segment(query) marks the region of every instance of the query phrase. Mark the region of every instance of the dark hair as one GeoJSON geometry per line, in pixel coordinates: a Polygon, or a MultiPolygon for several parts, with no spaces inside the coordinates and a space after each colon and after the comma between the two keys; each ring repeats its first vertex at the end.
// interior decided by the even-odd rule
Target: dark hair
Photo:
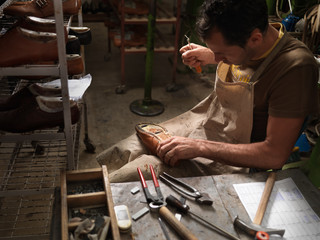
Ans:
{"type": "Polygon", "coordinates": [[[213,30],[221,32],[228,45],[237,45],[243,48],[246,44],[251,35],[252,31],[257,28],[263,33],[264,33],[268,25],[268,12],[266,0],[205,0],[201,7],[199,17],[197,21],[197,30],[199,35],[204,41],[208,39],[213,30]]]}

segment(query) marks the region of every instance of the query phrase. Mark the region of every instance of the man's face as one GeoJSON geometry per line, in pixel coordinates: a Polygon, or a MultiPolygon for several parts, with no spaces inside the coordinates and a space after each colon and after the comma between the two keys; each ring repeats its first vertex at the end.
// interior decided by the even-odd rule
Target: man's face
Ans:
{"type": "Polygon", "coordinates": [[[249,60],[253,58],[254,54],[253,50],[246,46],[242,48],[236,45],[227,45],[222,35],[219,31],[213,31],[213,32],[210,37],[206,42],[207,46],[214,52],[216,62],[218,62],[222,61],[227,64],[231,64],[240,65],[245,63],[249,61],[249,60]]]}

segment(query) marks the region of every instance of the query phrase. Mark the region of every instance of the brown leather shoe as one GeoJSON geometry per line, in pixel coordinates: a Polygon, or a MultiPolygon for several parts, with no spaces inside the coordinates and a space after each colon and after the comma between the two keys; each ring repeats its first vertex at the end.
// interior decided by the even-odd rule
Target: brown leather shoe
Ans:
{"type": "Polygon", "coordinates": [[[34,97],[39,96],[43,96],[54,97],[61,96],[61,88],[57,87],[51,87],[47,86],[45,87],[36,83],[29,86],[23,88],[18,91],[14,94],[8,97],[1,100],[0,98],[0,111],[7,111],[20,107],[21,105],[30,103],[34,97]]]}
{"type": "MultiPolygon", "coordinates": [[[[14,2],[3,10],[3,13],[7,15],[22,17],[25,16],[33,16],[43,18],[51,16],[55,15],[54,14],[54,9],[53,0],[31,0],[33,1],[18,2],[14,2]]],[[[78,14],[79,11],[81,6],[81,0],[65,0],[62,4],[63,10],[63,14],[66,15],[74,15],[78,14]]]]}
{"type": "Polygon", "coordinates": [[[37,32],[29,30],[24,29],[19,27],[14,28],[9,30],[0,38],[0,50],[1,54],[0,63],[0,67],[9,67],[27,64],[34,64],[38,62],[45,61],[55,61],[58,59],[57,42],[56,33],[41,32],[37,32]]]}
{"type": "MultiPolygon", "coordinates": [[[[15,25],[16,26],[26,29],[38,32],[45,32],[56,33],[56,27],[55,20],[53,19],[48,19],[30,16],[26,16],[20,19],[19,20],[15,25]]],[[[65,40],[67,41],[68,32],[67,31],[67,25],[65,25],[64,28],[65,40]]]]}
{"type": "MultiPolygon", "coordinates": [[[[67,64],[68,76],[72,76],[81,75],[84,73],[84,62],[82,56],[81,56],[78,54],[68,54],[66,55],[67,59],[67,64]]],[[[23,79],[30,80],[38,80],[49,76],[43,76],[22,76],[23,79]]],[[[35,64],[37,65],[53,65],[58,63],[53,61],[49,61],[47,62],[39,62],[35,64]]]]}
{"type": "MultiPolygon", "coordinates": [[[[51,98],[39,96],[35,98],[32,96],[30,101],[26,104],[21,105],[20,107],[9,111],[0,112],[0,130],[9,132],[18,133],[26,132],[48,128],[53,128],[59,126],[64,126],[63,106],[62,102],[61,97],[55,98],[51,98]]],[[[76,102],[70,100],[70,105],[71,117],[72,125],[79,121],[80,116],[80,112],[76,102]]]]}
{"type": "Polygon", "coordinates": [[[136,125],[135,129],[138,136],[146,147],[153,155],[156,155],[156,150],[159,143],[166,139],[170,138],[171,136],[165,128],[159,125],[150,123],[141,123],[136,125]]]}

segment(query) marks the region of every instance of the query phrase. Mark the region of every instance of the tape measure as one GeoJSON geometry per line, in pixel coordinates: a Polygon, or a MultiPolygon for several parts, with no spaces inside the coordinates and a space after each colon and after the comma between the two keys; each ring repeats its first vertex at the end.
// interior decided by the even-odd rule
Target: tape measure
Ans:
{"type": "Polygon", "coordinates": [[[269,236],[266,232],[260,231],[259,231],[256,233],[255,240],[269,240],[269,236]]]}

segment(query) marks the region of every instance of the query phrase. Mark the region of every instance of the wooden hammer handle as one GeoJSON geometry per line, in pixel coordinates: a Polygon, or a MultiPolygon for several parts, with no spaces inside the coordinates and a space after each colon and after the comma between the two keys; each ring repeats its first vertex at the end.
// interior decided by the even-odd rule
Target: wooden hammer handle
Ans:
{"type": "Polygon", "coordinates": [[[187,240],[198,240],[189,229],[184,226],[181,222],[177,220],[175,216],[171,213],[167,207],[164,206],[160,208],[159,212],[160,216],[168,222],[171,227],[173,227],[175,231],[179,234],[182,239],[187,240]]]}
{"type": "Polygon", "coordinates": [[[267,207],[268,201],[272,191],[275,181],[276,177],[276,173],[275,172],[271,172],[269,175],[265,185],[263,193],[261,198],[259,204],[253,223],[256,224],[260,225],[261,223],[267,207]]]}

